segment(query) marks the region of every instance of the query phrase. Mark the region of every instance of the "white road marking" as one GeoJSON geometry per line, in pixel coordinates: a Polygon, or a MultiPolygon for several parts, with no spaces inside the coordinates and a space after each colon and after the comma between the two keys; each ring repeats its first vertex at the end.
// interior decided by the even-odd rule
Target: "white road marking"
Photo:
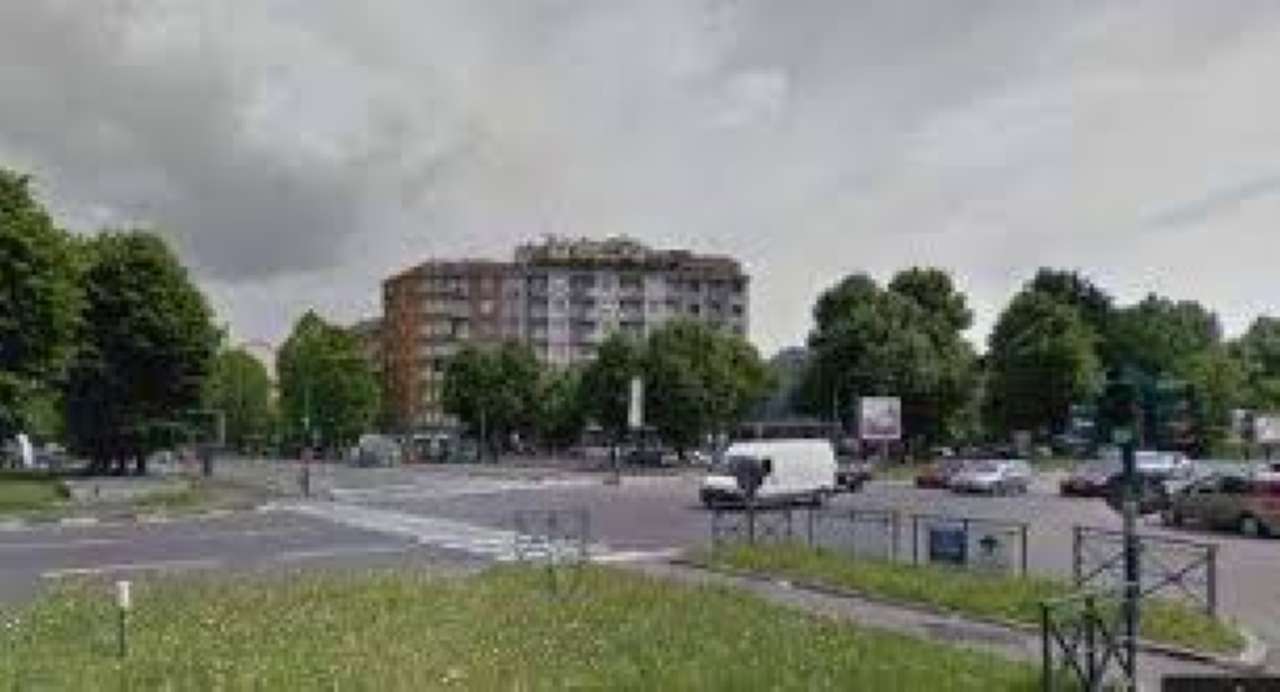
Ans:
{"type": "Polygon", "coordinates": [[[390,545],[376,546],[360,545],[358,546],[344,546],[325,549],[292,551],[277,555],[274,560],[284,562],[293,562],[338,557],[345,557],[362,555],[395,554],[404,553],[411,549],[412,545],[390,545]]]}
{"type": "Polygon", "coordinates": [[[57,542],[9,543],[0,543],[0,551],[11,550],[15,551],[28,550],[47,550],[70,549],[81,547],[121,544],[124,539],[89,538],[91,539],[79,539],[57,542]]]}
{"type": "Polygon", "coordinates": [[[595,487],[599,480],[587,478],[551,479],[537,481],[525,480],[464,478],[460,479],[423,479],[414,483],[387,485],[364,488],[351,488],[335,487],[329,491],[335,499],[347,501],[385,501],[423,499],[442,499],[523,491],[552,490],[580,487],[595,487]]]}
{"type": "Polygon", "coordinates": [[[89,567],[56,569],[44,572],[41,576],[45,579],[57,579],[69,577],[98,575],[122,572],[161,571],[181,571],[203,569],[211,569],[219,567],[223,564],[218,560],[201,559],[199,560],[181,560],[140,563],[129,563],[100,565],[89,567]]]}
{"type": "MultiPolygon", "coordinates": [[[[522,558],[535,560],[558,556],[569,560],[578,550],[577,545],[551,544],[530,536],[519,537],[515,531],[475,525],[454,520],[346,503],[328,503],[300,503],[278,506],[281,510],[327,520],[358,529],[410,538],[421,545],[462,552],[501,562],[512,562],[522,558]]],[[[592,562],[629,562],[667,558],[676,555],[676,550],[634,551],[613,552],[606,545],[594,543],[585,547],[592,562]]]]}
{"type": "Polygon", "coordinates": [[[598,557],[592,557],[592,562],[605,563],[621,563],[663,561],[677,557],[683,552],[679,548],[648,551],[623,551],[605,554],[598,557]]]}

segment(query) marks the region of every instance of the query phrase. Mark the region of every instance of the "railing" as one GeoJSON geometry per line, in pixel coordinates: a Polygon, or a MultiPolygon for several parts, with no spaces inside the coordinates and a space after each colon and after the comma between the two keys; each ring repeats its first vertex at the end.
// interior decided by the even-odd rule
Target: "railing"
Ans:
{"type": "Polygon", "coordinates": [[[1047,692],[1063,689],[1080,689],[1089,692],[1117,688],[1129,690],[1136,689],[1136,665],[1125,629],[1125,612],[1122,600],[1116,592],[1098,591],[1084,591],[1062,598],[1041,603],[1042,665],[1042,688],[1047,692]]]}
{"type": "Polygon", "coordinates": [[[912,560],[915,565],[925,562],[1001,571],[1017,570],[1024,577],[1028,571],[1028,524],[1022,522],[931,514],[910,514],[912,537],[912,560]]]}
{"type": "MultiPolygon", "coordinates": [[[[1142,596],[1158,595],[1192,602],[1211,616],[1216,615],[1218,602],[1217,586],[1218,546],[1213,544],[1151,535],[1138,535],[1138,547],[1141,560],[1139,587],[1142,596]]],[[[1124,583],[1124,534],[1119,531],[1075,525],[1073,529],[1073,579],[1077,588],[1117,588],[1124,583]]]]}
{"type": "Polygon", "coordinates": [[[842,552],[852,555],[891,560],[896,557],[899,538],[899,523],[896,513],[889,511],[848,509],[834,510],[780,506],[712,509],[711,518],[711,537],[714,547],[735,543],[745,543],[751,545],[792,543],[842,552]]]}

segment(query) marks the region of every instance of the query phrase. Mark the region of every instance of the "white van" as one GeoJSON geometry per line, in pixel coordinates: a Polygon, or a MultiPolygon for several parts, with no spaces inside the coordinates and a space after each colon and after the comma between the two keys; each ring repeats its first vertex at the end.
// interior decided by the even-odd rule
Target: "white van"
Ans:
{"type": "Polygon", "coordinates": [[[829,441],[813,439],[795,439],[791,440],[765,440],[734,443],[721,455],[717,465],[705,479],[700,490],[701,501],[708,507],[730,504],[740,504],[746,499],[730,469],[735,459],[751,458],[767,464],[768,472],[756,494],[757,501],[770,504],[802,501],[820,505],[828,495],[835,492],[837,465],[833,447],[829,441]]]}

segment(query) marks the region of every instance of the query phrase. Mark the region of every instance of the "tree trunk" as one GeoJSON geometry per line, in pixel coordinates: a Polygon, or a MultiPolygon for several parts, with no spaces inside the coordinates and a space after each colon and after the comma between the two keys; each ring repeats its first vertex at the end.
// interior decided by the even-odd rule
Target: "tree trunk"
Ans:
{"type": "Polygon", "coordinates": [[[146,476],[148,472],[146,455],[141,452],[135,452],[135,475],[142,476],[146,476]]]}

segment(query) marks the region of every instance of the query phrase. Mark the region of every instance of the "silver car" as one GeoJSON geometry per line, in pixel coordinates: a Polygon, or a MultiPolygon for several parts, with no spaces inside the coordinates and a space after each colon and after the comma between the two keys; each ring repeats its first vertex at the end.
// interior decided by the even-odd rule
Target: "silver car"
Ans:
{"type": "Polygon", "coordinates": [[[1009,460],[980,460],[967,462],[962,469],[951,478],[949,486],[955,492],[974,492],[995,495],[1002,495],[1016,493],[1026,493],[1029,489],[1032,474],[1030,466],[1025,460],[1013,459],[1009,460]]]}

